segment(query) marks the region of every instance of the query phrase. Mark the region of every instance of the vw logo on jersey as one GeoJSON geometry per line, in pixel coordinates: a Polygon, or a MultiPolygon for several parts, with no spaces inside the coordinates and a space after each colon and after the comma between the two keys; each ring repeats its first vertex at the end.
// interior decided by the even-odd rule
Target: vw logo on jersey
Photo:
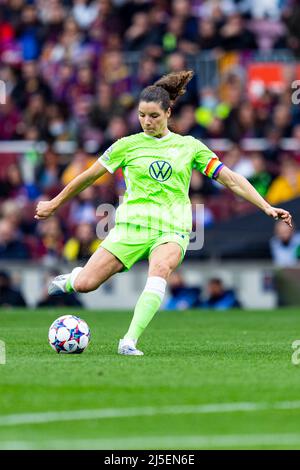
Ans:
{"type": "Polygon", "coordinates": [[[169,179],[172,173],[172,168],[171,166],[168,162],[161,160],[152,163],[149,168],[149,172],[151,177],[156,180],[160,182],[163,182],[169,179]]]}

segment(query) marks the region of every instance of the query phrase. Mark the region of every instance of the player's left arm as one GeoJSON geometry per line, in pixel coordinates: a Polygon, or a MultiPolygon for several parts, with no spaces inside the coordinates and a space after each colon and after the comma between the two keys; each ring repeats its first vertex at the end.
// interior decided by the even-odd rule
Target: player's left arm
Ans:
{"type": "Polygon", "coordinates": [[[231,170],[227,167],[223,165],[215,179],[220,183],[226,187],[234,192],[234,193],[252,203],[262,210],[267,215],[276,219],[281,219],[285,222],[292,228],[292,218],[291,214],[287,211],[281,208],[276,208],[271,206],[256,190],[245,177],[231,170]]]}

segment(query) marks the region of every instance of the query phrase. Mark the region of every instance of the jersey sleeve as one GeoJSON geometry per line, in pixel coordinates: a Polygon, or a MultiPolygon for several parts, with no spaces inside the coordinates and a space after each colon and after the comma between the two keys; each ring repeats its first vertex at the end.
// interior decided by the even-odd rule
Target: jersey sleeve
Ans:
{"type": "Polygon", "coordinates": [[[127,140],[124,138],[118,140],[107,149],[98,159],[98,160],[110,173],[114,173],[119,167],[125,166],[126,154],[127,144],[127,140]]]}
{"type": "Polygon", "coordinates": [[[195,143],[195,152],[194,163],[193,167],[200,171],[203,174],[211,178],[216,179],[220,171],[224,165],[219,159],[217,155],[213,152],[204,144],[196,139],[194,139],[195,143]]]}

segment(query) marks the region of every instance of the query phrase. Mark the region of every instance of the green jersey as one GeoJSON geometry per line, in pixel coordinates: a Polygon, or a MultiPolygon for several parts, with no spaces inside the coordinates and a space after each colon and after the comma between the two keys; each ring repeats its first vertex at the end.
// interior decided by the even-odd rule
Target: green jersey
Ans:
{"type": "Polygon", "coordinates": [[[99,162],[112,174],[118,167],[122,167],[126,185],[126,190],[123,201],[117,209],[116,218],[116,224],[127,223],[160,230],[164,232],[174,232],[185,233],[191,231],[192,223],[191,206],[188,193],[192,171],[194,167],[208,177],[215,178],[223,165],[215,154],[202,143],[191,136],[182,136],[172,132],[161,138],[155,138],[142,132],[118,140],[99,158],[99,162]]]}

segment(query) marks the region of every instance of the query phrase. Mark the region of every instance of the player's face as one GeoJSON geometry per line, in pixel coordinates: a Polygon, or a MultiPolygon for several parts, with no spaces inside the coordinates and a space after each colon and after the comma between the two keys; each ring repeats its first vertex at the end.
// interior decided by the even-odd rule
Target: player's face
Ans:
{"type": "Polygon", "coordinates": [[[142,128],[145,133],[154,137],[161,137],[167,134],[168,130],[167,126],[168,124],[168,119],[171,113],[170,107],[166,112],[162,109],[159,103],[151,102],[145,102],[143,101],[139,103],[138,114],[139,112],[139,120],[142,128]]]}

